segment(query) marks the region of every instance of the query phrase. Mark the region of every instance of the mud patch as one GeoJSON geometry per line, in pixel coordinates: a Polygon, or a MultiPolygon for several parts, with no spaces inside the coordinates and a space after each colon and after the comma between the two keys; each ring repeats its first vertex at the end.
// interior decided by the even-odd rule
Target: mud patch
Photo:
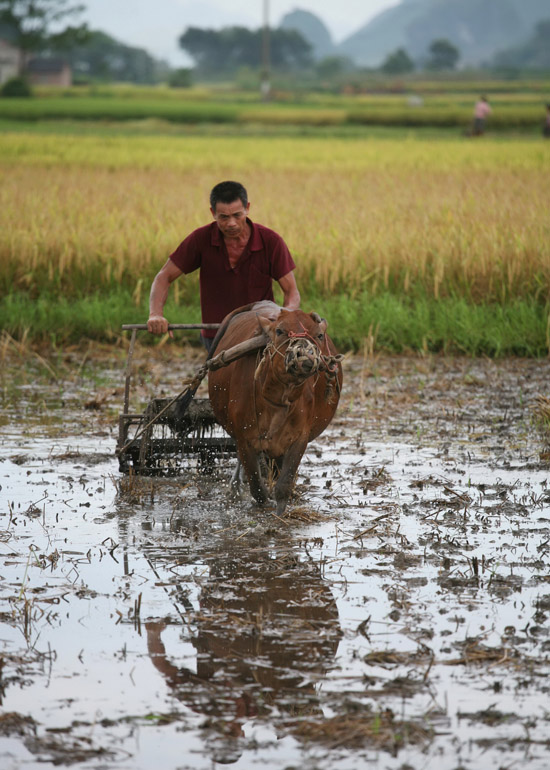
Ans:
{"type": "MultiPolygon", "coordinates": [[[[68,352],[52,361],[36,356],[6,359],[2,372],[4,418],[0,433],[0,643],[1,675],[0,764],[10,770],[65,765],[123,768],[211,768],[213,762],[245,767],[378,768],[496,768],[515,764],[541,770],[550,764],[548,733],[550,493],[544,413],[550,374],[549,361],[479,361],[432,358],[350,358],[346,363],[345,389],[336,421],[304,457],[289,517],[277,517],[273,508],[257,509],[244,490],[240,500],[229,497],[230,460],[210,474],[199,473],[194,460],[176,479],[121,478],[114,456],[124,357],[100,349],[68,352]]],[[[140,409],[152,397],[170,397],[196,365],[195,352],[139,352],[135,409],[140,409]]]]}

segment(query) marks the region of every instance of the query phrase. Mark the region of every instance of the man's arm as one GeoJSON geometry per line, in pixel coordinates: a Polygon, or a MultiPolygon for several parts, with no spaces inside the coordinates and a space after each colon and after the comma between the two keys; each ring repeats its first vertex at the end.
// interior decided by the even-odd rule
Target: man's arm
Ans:
{"type": "Polygon", "coordinates": [[[284,308],[290,310],[295,310],[300,308],[300,295],[293,272],[291,271],[279,279],[278,282],[284,294],[284,308]]]}
{"type": "Polygon", "coordinates": [[[149,332],[156,334],[165,334],[168,330],[168,321],[163,315],[164,306],[167,299],[170,284],[183,273],[169,258],[153,280],[150,294],[148,328],[149,332]]]}

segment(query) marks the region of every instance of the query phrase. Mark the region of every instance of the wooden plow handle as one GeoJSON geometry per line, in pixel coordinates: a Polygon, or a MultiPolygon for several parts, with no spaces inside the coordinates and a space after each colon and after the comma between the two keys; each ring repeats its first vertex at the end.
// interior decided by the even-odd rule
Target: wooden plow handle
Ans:
{"type": "MultiPolygon", "coordinates": [[[[217,370],[250,353],[264,348],[270,339],[263,333],[236,345],[208,359],[196,372],[193,378],[187,382],[185,388],[165,405],[163,409],[159,412],[127,442],[121,432],[119,438],[119,447],[116,452],[118,456],[123,453],[139,438],[177,401],[186,396],[188,401],[192,398],[204,378],[210,370],[217,370]]],[[[128,413],[131,372],[130,367],[135,339],[135,332],[147,328],[145,324],[128,324],[121,328],[133,330],[127,367],[123,416],[128,413]]],[[[205,328],[199,326],[179,325],[174,325],[173,328],[205,328]]],[[[209,325],[215,327],[219,325],[209,325]]]]}
{"type": "MultiPolygon", "coordinates": [[[[217,330],[221,324],[205,324],[201,323],[199,324],[168,324],[168,330],[182,330],[205,329],[210,329],[217,330]]],[[[121,328],[124,330],[148,331],[148,327],[147,324],[123,324],[121,328]]]]}
{"type": "Polygon", "coordinates": [[[261,334],[227,349],[207,360],[205,366],[209,371],[218,369],[228,365],[234,361],[250,353],[265,347],[269,340],[266,334],[261,334]]]}

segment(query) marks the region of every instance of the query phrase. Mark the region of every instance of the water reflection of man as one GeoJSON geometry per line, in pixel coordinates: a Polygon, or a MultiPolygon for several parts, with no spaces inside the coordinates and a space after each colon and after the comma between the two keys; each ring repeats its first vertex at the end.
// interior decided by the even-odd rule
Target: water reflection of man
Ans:
{"type": "Polygon", "coordinates": [[[154,665],[163,676],[173,694],[196,712],[208,715],[218,733],[234,741],[226,746],[227,756],[237,753],[235,740],[243,736],[243,724],[251,718],[268,714],[275,708],[278,713],[297,715],[320,713],[314,683],[324,675],[335,655],[341,635],[336,604],[317,567],[300,562],[292,556],[276,560],[263,550],[250,559],[250,552],[244,553],[242,560],[233,558],[214,561],[200,597],[200,611],[196,614],[197,632],[192,642],[197,651],[197,673],[176,665],[169,658],[161,636],[167,622],[156,620],[146,623],[148,652],[154,665]]]}

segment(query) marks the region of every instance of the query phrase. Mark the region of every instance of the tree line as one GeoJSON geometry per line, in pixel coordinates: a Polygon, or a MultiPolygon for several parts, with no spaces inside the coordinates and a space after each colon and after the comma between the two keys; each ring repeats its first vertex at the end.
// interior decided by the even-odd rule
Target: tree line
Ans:
{"type": "MultiPolygon", "coordinates": [[[[142,49],[123,44],[103,32],[90,30],[77,19],[84,9],[70,0],[0,0],[0,36],[9,36],[22,52],[21,69],[32,55],[62,56],[70,63],[76,81],[126,81],[140,83],[153,83],[167,80],[177,86],[191,85],[191,69],[174,70],[142,49]]],[[[321,79],[336,78],[357,68],[351,60],[333,55],[317,62],[310,42],[297,30],[284,28],[270,29],[267,38],[263,29],[252,30],[238,25],[217,30],[189,27],[179,36],[179,45],[194,62],[193,75],[200,78],[232,77],[242,69],[260,70],[268,57],[271,69],[279,73],[307,72],[321,79]]],[[[461,52],[448,39],[433,40],[422,61],[414,61],[404,48],[399,48],[388,55],[379,68],[385,74],[405,74],[417,69],[432,71],[449,71],[457,68],[461,52]]],[[[500,54],[495,60],[496,66],[506,69],[550,68],[550,20],[539,22],[530,41],[522,47],[500,54]]]]}

